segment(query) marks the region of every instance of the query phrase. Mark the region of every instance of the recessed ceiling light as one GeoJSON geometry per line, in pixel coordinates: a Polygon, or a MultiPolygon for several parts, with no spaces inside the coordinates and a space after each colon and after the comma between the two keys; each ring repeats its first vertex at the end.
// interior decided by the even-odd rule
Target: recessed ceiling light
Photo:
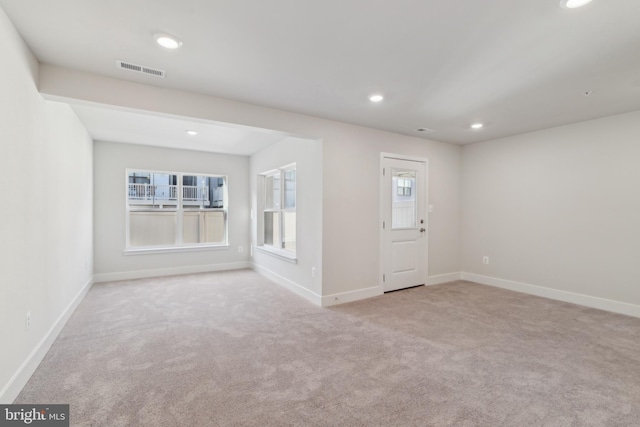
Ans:
{"type": "Polygon", "coordinates": [[[187,130],[186,133],[191,136],[199,135],[198,134],[198,132],[193,130],[187,130]]]}
{"type": "Polygon", "coordinates": [[[182,46],[183,43],[176,37],[169,34],[163,33],[158,33],[154,35],[154,39],[158,45],[168,49],[176,49],[182,46]]]}
{"type": "Polygon", "coordinates": [[[374,94],[369,97],[370,101],[376,103],[381,102],[384,98],[382,95],[378,94],[374,94]]]}
{"type": "Polygon", "coordinates": [[[593,0],[561,0],[560,2],[560,6],[564,8],[570,9],[577,8],[581,7],[591,2],[593,0]]]}
{"type": "Polygon", "coordinates": [[[481,129],[484,125],[481,123],[475,123],[471,125],[471,128],[474,129],[481,129]]]}

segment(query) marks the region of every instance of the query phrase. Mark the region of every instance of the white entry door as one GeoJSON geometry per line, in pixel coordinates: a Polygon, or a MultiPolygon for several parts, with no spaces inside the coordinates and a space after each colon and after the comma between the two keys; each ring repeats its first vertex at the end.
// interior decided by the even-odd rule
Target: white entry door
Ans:
{"type": "Polygon", "coordinates": [[[427,187],[426,182],[427,168],[426,161],[419,161],[382,156],[381,205],[382,229],[381,247],[383,277],[382,285],[385,292],[426,284],[427,272],[427,220],[426,216],[427,196],[427,187]]]}

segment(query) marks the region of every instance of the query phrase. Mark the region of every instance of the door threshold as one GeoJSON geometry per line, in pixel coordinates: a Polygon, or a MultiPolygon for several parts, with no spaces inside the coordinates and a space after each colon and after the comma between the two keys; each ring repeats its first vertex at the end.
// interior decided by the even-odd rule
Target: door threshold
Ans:
{"type": "Polygon", "coordinates": [[[384,294],[386,294],[401,291],[415,288],[423,286],[425,286],[425,284],[419,284],[421,285],[417,285],[404,288],[389,291],[385,291],[384,294]]]}

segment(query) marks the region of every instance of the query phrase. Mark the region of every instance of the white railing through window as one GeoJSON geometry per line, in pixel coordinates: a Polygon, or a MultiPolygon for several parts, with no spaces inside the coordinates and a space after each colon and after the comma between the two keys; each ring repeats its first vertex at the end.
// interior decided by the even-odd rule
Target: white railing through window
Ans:
{"type": "MultiPolygon", "coordinates": [[[[156,185],[148,184],[128,183],[128,198],[131,203],[140,203],[147,204],[156,201],[177,201],[178,185],[156,185]]],[[[183,186],[183,201],[204,203],[209,201],[209,186],[183,186]]]]}
{"type": "Polygon", "coordinates": [[[205,202],[209,200],[209,186],[183,186],[183,200],[188,201],[205,201],[205,202]]]}

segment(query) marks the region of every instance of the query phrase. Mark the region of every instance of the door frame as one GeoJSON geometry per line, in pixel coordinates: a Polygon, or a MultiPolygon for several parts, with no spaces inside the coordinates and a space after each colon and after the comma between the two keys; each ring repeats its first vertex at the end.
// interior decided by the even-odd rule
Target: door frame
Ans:
{"type": "Polygon", "coordinates": [[[379,271],[378,278],[380,290],[384,293],[384,282],[383,278],[384,272],[384,230],[383,226],[384,216],[384,203],[383,192],[385,176],[383,171],[384,167],[384,159],[387,158],[425,163],[425,186],[424,190],[421,194],[425,199],[426,235],[425,243],[426,261],[424,282],[425,286],[428,285],[429,266],[428,262],[429,252],[429,238],[430,234],[429,219],[429,201],[428,197],[429,179],[429,167],[428,158],[416,156],[398,154],[385,152],[381,152],[379,163],[379,182],[378,187],[379,209],[378,215],[379,219],[378,223],[379,231],[379,271]]]}

